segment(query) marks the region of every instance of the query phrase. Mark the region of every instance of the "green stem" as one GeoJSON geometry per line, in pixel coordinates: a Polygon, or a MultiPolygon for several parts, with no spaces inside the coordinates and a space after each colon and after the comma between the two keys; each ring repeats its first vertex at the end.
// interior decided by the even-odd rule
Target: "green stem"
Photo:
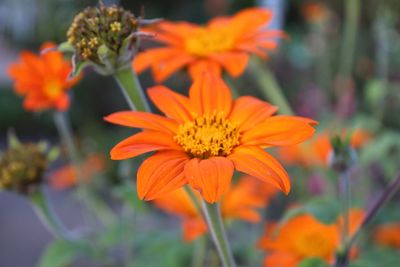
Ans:
{"type": "Polygon", "coordinates": [[[43,188],[41,188],[31,195],[30,194],[30,199],[36,213],[43,224],[51,234],[53,234],[56,238],[66,240],[71,240],[73,239],[69,234],[49,203],[47,195],[43,188]]]}
{"type": "MultiPolygon", "coordinates": [[[[95,213],[98,218],[103,222],[107,224],[114,222],[114,214],[101,199],[100,199],[87,187],[85,182],[86,178],[81,165],[81,158],[76,148],[71,127],[68,120],[66,113],[56,112],[54,115],[54,121],[59,133],[63,143],[66,146],[70,162],[74,165],[77,171],[77,179],[78,183],[77,192],[80,199],[84,201],[85,206],[95,213]]],[[[89,215],[88,217],[85,212],[86,220],[89,221],[89,215]]]]}
{"type": "Polygon", "coordinates": [[[358,29],[360,9],[360,0],[344,0],[345,10],[345,20],[341,51],[340,60],[339,74],[346,78],[350,75],[353,68],[354,60],[354,55],[358,29]]]}
{"type": "Polygon", "coordinates": [[[226,237],[226,235],[223,223],[221,216],[220,207],[219,203],[214,204],[210,204],[203,200],[202,201],[202,207],[205,218],[207,222],[208,227],[214,243],[218,252],[221,262],[224,267],[235,267],[236,265],[234,261],[230,247],[226,237]]]}
{"type": "Polygon", "coordinates": [[[342,245],[343,247],[346,243],[348,239],[349,235],[349,215],[351,203],[351,196],[350,183],[349,170],[344,170],[340,175],[341,189],[340,188],[341,193],[342,209],[343,219],[343,223],[341,231],[341,239],[342,245]]]}
{"type": "Polygon", "coordinates": [[[136,75],[131,68],[127,68],[120,70],[114,74],[114,78],[115,78],[129,106],[132,110],[145,111],[150,111],[150,107],[145,96],[138,79],[136,75]]]}
{"type": "Polygon", "coordinates": [[[249,65],[251,74],[255,79],[258,84],[262,94],[266,98],[273,104],[278,106],[280,113],[288,115],[293,115],[294,113],[274,76],[270,71],[270,70],[262,65],[260,60],[254,58],[249,65]]]}
{"type": "Polygon", "coordinates": [[[192,258],[191,267],[203,267],[204,265],[204,261],[206,254],[206,239],[202,236],[195,240],[193,257],[192,258]]]}
{"type": "Polygon", "coordinates": [[[399,191],[400,187],[400,173],[398,173],[394,180],[387,186],[385,190],[380,197],[372,207],[367,213],[356,232],[347,241],[342,252],[338,256],[336,262],[335,267],[347,267],[348,265],[349,253],[357,238],[360,234],[366,227],[369,223],[377,214],[390,199],[399,191]]]}
{"type": "MultiPolygon", "coordinates": [[[[87,205],[86,200],[87,202],[88,194],[86,188],[83,171],[80,162],[81,162],[79,154],[77,150],[73,139],[73,135],[71,127],[67,118],[67,114],[62,112],[55,112],[53,115],[54,122],[61,138],[62,142],[66,147],[70,162],[74,165],[77,171],[77,179],[78,183],[77,192],[82,201],[87,205]]],[[[89,220],[88,216],[85,215],[86,220],[89,220]]]]}

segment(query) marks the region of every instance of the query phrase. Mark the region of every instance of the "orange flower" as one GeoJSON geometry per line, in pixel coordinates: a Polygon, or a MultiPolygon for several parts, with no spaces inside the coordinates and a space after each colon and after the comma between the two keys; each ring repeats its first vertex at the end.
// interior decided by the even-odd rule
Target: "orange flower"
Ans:
{"type": "MultiPolygon", "coordinates": [[[[302,214],[291,219],[282,226],[273,225],[267,227],[266,233],[260,241],[260,247],[264,249],[269,253],[265,260],[265,266],[283,267],[294,267],[303,260],[309,258],[320,258],[328,263],[332,263],[340,244],[340,235],[341,219],[335,224],[331,224],[327,225],[322,223],[317,220],[310,214],[302,214]]],[[[352,209],[350,216],[350,234],[354,234],[354,232],[359,226],[364,216],[364,211],[357,209],[352,209]]],[[[354,256],[353,252],[351,255],[354,256]]]]}
{"type": "MultiPolygon", "coordinates": [[[[247,176],[243,176],[236,185],[229,190],[221,201],[221,211],[224,219],[239,219],[253,223],[259,222],[261,218],[260,214],[255,209],[263,208],[267,206],[270,199],[277,193],[276,189],[266,184],[253,177],[247,176]]],[[[186,191],[182,188],[171,193],[156,199],[153,202],[156,206],[172,214],[174,214],[182,218],[182,225],[185,241],[192,241],[207,231],[207,226],[201,214],[186,191]]],[[[193,193],[200,199],[198,192],[193,193]]]]}
{"type": "Polygon", "coordinates": [[[302,6],[302,14],[307,21],[313,23],[326,21],[330,14],[330,12],[326,5],[325,5],[321,3],[308,3],[302,6]]]}
{"type": "MultiPolygon", "coordinates": [[[[323,132],[308,142],[299,145],[282,147],[278,148],[278,152],[282,160],[287,164],[300,164],[306,167],[315,166],[326,166],[328,163],[329,157],[332,152],[332,148],[330,139],[331,135],[327,132],[323,132]]],[[[361,147],[371,139],[371,135],[366,131],[362,129],[356,129],[352,134],[350,144],[354,149],[361,147]]],[[[342,135],[342,138],[345,138],[345,130],[342,135]]]]}
{"type": "Polygon", "coordinates": [[[47,50],[56,47],[51,43],[45,43],[40,49],[49,51],[39,55],[26,51],[21,52],[21,61],[14,63],[9,66],[8,71],[9,76],[14,80],[15,91],[17,94],[25,97],[23,105],[26,110],[31,111],[40,111],[52,108],[62,111],[66,110],[69,106],[69,99],[66,91],[71,88],[80,78],[69,79],[69,75],[71,71],[71,66],[69,61],[64,59],[61,52],[52,50],[47,50]]]}
{"type": "Polygon", "coordinates": [[[389,224],[385,224],[378,227],[375,232],[374,237],[375,241],[379,244],[390,247],[400,249],[400,223],[393,223],[389,224]]]}
{"type": "Polygon", "coordinates": [[[144,112],[130,111],[117,112],[106,117],[107,121],[125,126],[145,129],[116,145],[111,152],[111,158],[117,160],[131,158],[147,152],[158,151],[143,162],[137,173],[137,190],[140,199],[152,200],[188,184],[194,189],[199,191],[204,199],[210,203],[216,202],[228,189],[235,169],[258,178],[273,185],[287,194],[290,190],[290,180],[285,170],[271,155],[264,151],[265,147],[296,144],[309,138],[314,132],[315,121],[306,118],[291,116],[271,116],[278,108],[250,96],[243,96],[233,101],[229,89],[220,78],[212,75],[203,75],[191,85],[188,97],[178,94],[163,86],[157,86],[149,89],[148,93],[151,100],[167,117],[144,112]]]}
{"type": "Polygon", "coordinates": [[[269,30],[266,28],[273,15],[271,11],[261,8],[249,8],[242,11],[231,17],[221,17],[213,19],[206,26],[201,26],[186,22],[179,22],[175,23],[166,21],[160,23],[152,30],[156,35],[155,39],[160,42],[165,43],[165,47],[148,49],[148,51],[138,54],[135,59],[132,67],[139,73],[150,66],[156,81],[161,82],[178,70],[187,66],[192,79],[196,75],[205,71],[212,71],[219,75],[224,68],[231,76],[236,77],[243,73],[248,62],[250,53],[263,58],[267,58],[267,50],[273,50],[278,46],[275,38],[284,36],[283,32],[276,30],[269,30]]]}
{"type": "MultiPolygon", "coordinates": [[[[58,169],[51,174],[49,182],[51,187],[60,190],[66,189],[75,186],[78,182],[78,173],[77,168],[73,165],[68,165],[58,169]]],[[[87,158],[81,167],[82,171],[83,179],[85,179],[85,182],[89,182],[95,175],[101,172],[105,169],[105,160],[102,155],[94,154],[90,154],[87,158]]]]}

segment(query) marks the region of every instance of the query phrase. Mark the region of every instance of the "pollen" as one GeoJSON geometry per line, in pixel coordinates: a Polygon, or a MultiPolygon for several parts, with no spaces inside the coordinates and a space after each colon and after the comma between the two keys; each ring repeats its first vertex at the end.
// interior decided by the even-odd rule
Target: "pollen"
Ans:
{"type": "Polygon", "coordinates": [[[318,231],[316,232],[311,231],[309,232],[303,233],[298,236],[294,244],[295,247],[298,253],[306,257],[321,257],[323,258],[330,254],[334,249],[335,243],[330,236],[324,236],[324,234],[318,231]]]}
{"type": "Polygon", "coordinates": [[[44,94],[50,99],[54,99],[58,98],[62,93],[63,95],[63,88],[59,81],[55,80],[50,80],[44,83],[44,94]]]}
{"type": "Polygon", "coordinates": [[[114,22],[110,24],[110,28],[112,32],[117,32],[121,31],[121,23],[119,22],[114,22]]]}
{"type": "Polygon", "coordinates": [[[187,39],[185,44],[186,50],[190,53],[194,55],[200,56],[204,56],[215,53],[227,51],[231,50],[234,45],[234,41],[231,36],[224,31],[220,30],[212,30],[214,31],[202,29],[198,33],[187,39]]]}
{"type": "Polygon", "coordinates": [[[177,133],[174,139],[187,153],[194,157],[207,158],[213,156],[226,156],[230,154],[233,148],[239,144],[240,135],[236,125],[225,118],[222,113],[215,112],[212,116],[204,116],[198,117],[192,121],[190,121],[180,125],[177,133]]]}
{"type": "Polygon", "coordinates": [[[100,46],[105,45],[108,49],[117,54],[118,54],[123,43],[130,35],[138,30],[138,19],[130,12],[116,5],[108,6],[101,4],[97,7],[89,7],[85,9],[77,15],[75,17],[67,33],[68,42],[75,48],[75,53],[79,59],[89,60],[98,63],[102,62],[99,58],[97,53],[100,46]]]}

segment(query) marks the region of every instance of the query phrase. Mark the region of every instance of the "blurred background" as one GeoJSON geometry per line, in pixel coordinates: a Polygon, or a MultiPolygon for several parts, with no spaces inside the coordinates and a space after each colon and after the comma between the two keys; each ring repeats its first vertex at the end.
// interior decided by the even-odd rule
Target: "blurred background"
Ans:
{"type": "MultiPolygon", "coordinates": [[[[383,183],[393,176],[400,161],[400,0],[369,0],[357,1],[360,7],[348,6],[353,0],[340,1],[230,0],[161,0],[143,1],[133,0],[109,1],[103,0],[105,4],[120,4],[136,14],[144,13],[146,18],[165,18],[171,20],[185,20],[197,23],[203,23],[215,16],[231,14],[245,7],[260,5],[273,8],[275,12],[274,21],[269,27],[283,29],[290,37],[282,42],[279,48],[267,63],[297,114],[318,119],[322,129],[329,126],[333,120],[340,121],[341,127],[360,126],[375,135],[372,147],[360,157],[369,176],[379,177],[383,183]]],[[[75,14],[87,6],[96,5],[97,0],[0,0],[0,149],[5,148],[7,131],[12,128],[22,141],[46,140],[56,144],[58,139],[51,115],[47,113],[34,114],[24,111],[21,99],[13,93],[11,82],[7,75],[7,66],[18,57],[21,50],[37,51],[42,43],[49,40],[60,43],[66,40],[65,34],[75,14]]],[[[118,141],[129,134],[128,130],[107,125],[101,118],[115,111],[128,108],[111,77],[103,77],[89,70],[85,74],[84,79],[73,89],[70,113],[73,128],[81,148],[88,153],[100,153],[107,156],[110,148],[118,141]]],[[[21,196],[0,192],[0,267],[30,267],[36,265],[51,238],[36,217],[30,206],[21,196]]],[[[84,212],[71,192],[51,189],[51,196],[57,211],[70,227],[78,225],[84,220],[84,212]]],[[[190,252],[179,243],[179,230],[176,221],[165,220],[160,228],[169,230],[174,237],[168,237],[153,250],[171,258],[180,253],[183,263],[190,252]],[[173,242],[177,243],[176,248],[165,249],[173,242]]],[[[100,192],[110,184],[121,183],[121,174],[126,172],[123,164],[117,165],[106,158],[107,175],[98,185],[100,192]]],[[[241,94],[249,94],[261,97],[250,75],[244,75],[235,81],[241,94]]],[[[167,86],[183,92],[191,83],[184,73],[179,73],[167,80],[167,86]]],[[[149,72],[145,72],[140,78],[145,88],[154,84],[149,72]]],[[[54,170],[66,162],[62,158],[53,166],[54,170]]],[[[156,219],[154,224],[146,226],[157,230],[160,226],[156,219]]],[[[97,266],[96,264],[82,262],[80,266],[97,266]]],[[[134,197],[118,192],[119,197],[134,197]]],[[[144,41],[143,48],[152,44],[144,41]]],[[[155,220],[143,218],[146,222],[155,220]]],[[[159,214],[147,216],[164,216],[159,214]]]]}

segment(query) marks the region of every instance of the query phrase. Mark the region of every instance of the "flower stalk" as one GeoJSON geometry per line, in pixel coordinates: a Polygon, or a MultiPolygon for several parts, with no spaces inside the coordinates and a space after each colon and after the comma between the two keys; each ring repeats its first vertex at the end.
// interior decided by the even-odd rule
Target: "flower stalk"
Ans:
{"type": "Polygon", "coordinates": [[[255,80],[258,84],[262,94],[266,98],[273,104],[279,107],[278,113],[289,115],[294,115],[294,113],[274,76],[270,71],[270,70],[262,65],[260,60],[254,60],[249,63],[250,71],[251,75],[255,78],[255,80]]]}
{"type": "Polygon", "coordinates": [[[209,230],[218,253],[223,266],[226,267],[235,267],[236,265],[234,261],[232,253],[226,235],[221,215],[220,207],[219,203],[214,204],[210,204],[203,200],[202,201],[202,208],[209,230]]]}
{"type": "Polygon", "coordinates": [[[36,213],[42,223],[47,229],[55,237],[59,239],[67,240],[71,240],[73,239],[70,235],[61,221],[54,211],[48,200],[48,196],[43,188],[41,188],[29,195],[31,202],[36,213]]]}
{"type": "Polygon", "coordinates": [[[349,170],[346,170],[341,173],[340,174],[341,192],[341,196],[340,196],[342,203],[343,224],[341,230],[341,240],[342,244],[346,244],[347,241],[349,236],[349,215],[351,204],[351,196],[350,181],[349,170]]]}
{"type": "Polygon", "coordinates": [[[150,111],[150,107],[144,93],[139,81],[136,75],[130,67],[129,68],[125,68],[114,73],[114,77],[116,80],[130,108],[135,111],[150,111]]]}
{"type": "Polygon", "coordinates": [[[360,233],[364,230],[369,223],[377,214],[382,208],[395,194],[400,188],[400,173],[398,173],[396,177],[387,187],[380,197],[372,207],[367,214],[361,223],[357,230],[346,243],[342,252],[338,254],[335,265],[335,267],[348,267],[349,254],[351,249],[360,233]]]}

